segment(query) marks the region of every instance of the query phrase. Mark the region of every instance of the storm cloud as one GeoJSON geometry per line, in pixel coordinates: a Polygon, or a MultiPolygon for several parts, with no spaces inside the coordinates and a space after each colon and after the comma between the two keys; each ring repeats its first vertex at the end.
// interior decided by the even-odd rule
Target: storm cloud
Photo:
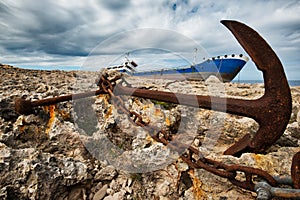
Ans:
{"type": "MultiPolygon", "coordinates": [[[[55,1],[45,0],[41,1],[31,0],[2,0],[0,4],[0,63],[10,64],[18,66],[27,65],[47,65],[82,66],[89,54],[100,44],[123,32],[146,28],[159,29],[175,32],[193,40],[204,48],[210,56],[222,54],[245,53],[228,30],[218,22],[223,19],[234,19],[246,23],[255,29],[267,40],[283,62],[289,79],[300,79],[299,67],[300,59],[299,55],[300,49],[300,1],[240,1],[236,0],[226,1],[182,0],[143,0],[139,1],[101,0],[71,1],[61,0],[55,1]]],[[[104,56],[125,53],[127,46],[134,50],[135,46],[140,47],[141,41],[147,40],[159,44],[160,49],[175,49],[186,52],[193,52],[191,45],[187,45],[179,39],[167,40],[165,35],[152,35],[150,30],[147,35],[142,37],[134,35],[126,42],[116,44],[115,52],[111,51],[98,51],[104,56]]],[[[262,78],[259,72],[251,72],[256,70],[254,64],[249,62],[240,74],[247,79],[262,78]]]]}

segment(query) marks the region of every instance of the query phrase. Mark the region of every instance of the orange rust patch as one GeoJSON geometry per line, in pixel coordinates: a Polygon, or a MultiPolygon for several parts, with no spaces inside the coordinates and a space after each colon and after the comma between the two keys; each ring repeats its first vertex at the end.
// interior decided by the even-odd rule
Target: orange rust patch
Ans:
{"type": "Polygon", "coordinates": [[[22,118],[22,122],[21,125],[18,126],[19,131],[22,133],[24,133],[26,128],[25,122],[24,118],[22,118]]]}
{"type": "Polygon", "coordinates": [[[143,110],[150,109],[151,109],[155,106],[154,105],[153,103],[148,103],[143,105],[143,110]]]}
{"type": "Polygon", "coordinates": [[[106,94],[101,94],[97,96],[99,99],[103,99],[105,105],[108,105],[110,103],[108,102],[109,96],[106,94]]]}
{"type": "Polygon", "coordinates": [[[264,155],[258,154],[253,154],[252,156],[256,164],[256,166],[262,169],[267,170],[270,172],[274,171],[273,166],[272,168],[272,163],[271,161],[264,158],[264,155]]]}
{"type": "Polygon", "coordinates": [[[112,110],[113,112],[112,106],[110,106],[104,117],[107,119],[108,118],[112,115],[112,110]]]}
{"type": "Polygon", "coordinates": [[[178,187],[180,182],[181,174],[182,172],[179,168],[177,163],[174,163],[175,168],[178,173],[176,184],[176,188],[179,189],[178,187]]]}
{"type": "Polygon", "coordinates": [[[48,106],[44,106],[45,110],[45,111],[49,113],[49,118],[50,116],[49,122],[48,120],[46,131],[45,131],[47,135],[48,135],[53,126],[55,119],[56,115],[55,113],[56,105],[52,105],[48,106]]]}
{"type": "Polygon", "coordinates": [[[138,99],[134,99],[134,103],[136,103],[139,107],[142,106],[139,100],[138,99]]]}
{"type": "Polygon", "coordinates": [[[172,125],[171,124],[169,117],[166,117],[165,120],[166,125],[168,126],[172,125]]]}
{"type": "Polygon", "coordinates": [[[196,177],[194,171],[194,169],[190,169],[189,172],[188,172],[193,181],[193,190],[194,196],[196,200],[203,200],[207,199],[207,196],[206,196],[204,191],[201,188],[202,184],[201,180],[196,177]]]}
{"type": "Polygon", "coordinates": [[[19,126],[19,130],[21,133],[25,132],[25,128],[26,128],[24,124],[23,126],[19,126]]]}
{"type": "Polygon", "coordinates": [[[98,97],[101,98],[108,96],[105,94],[99,94],[98,97]]]}
{"type": "Polygon", "coordinates": [[[64,119],[65,121],[70,119],[71,118],[70,113],[67,112],[63,110],[58,110],[58,114],[62,117],[63,121],[64,119]]]}
{"type": "Polygon", "coordinates": [[[146,140],[151,142],[152,144],[157,143],[150,135],[147,135],[146,138],[146,140]]]}
{"type": "Polygon", "coordinates": [[[262,155],[258,154],[253,154],[252,156],[258,166],[263,166],[264,164],[263,160],[262,155]]]}
{"type": "Polygon", "coordinates": [[[157,117],[161,116],[162,114],[161,110],[157,108],[155,108],[154,116],[155,115],[157,117]]]}
{"type": "Polygon", "coordinates": [[[253,159],[254,157],[255,161],[260,162],[261,160],[261,155],[257,154],[253,154],[253,159]]]}
{"type": "Polygon", "coordinates": [[[143,105],[143,110],[145,110],[149,108],[149,105],[143,105]]]}

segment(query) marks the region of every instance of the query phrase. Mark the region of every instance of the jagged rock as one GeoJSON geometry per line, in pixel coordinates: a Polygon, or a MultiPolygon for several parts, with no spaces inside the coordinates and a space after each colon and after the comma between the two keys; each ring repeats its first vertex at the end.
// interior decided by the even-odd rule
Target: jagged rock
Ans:
{"type": "Polygon", "coordinates": [[[104,200],[123,200],[126,193],[126,191],[122,190],[118,192],[117,192],[112,195],[105,197],[104,200]]]}
{"type": "Polygon", "coordinates": [[[94,179],[97,180],[103,181],[106,180],[110,181],[111,180],[117,175],[117,172],[113,166],[108,166],[102,169],[95,175],[94,179]]]}
{"type": "Polygon", "coordinates": [[[107,183],[106,185],[105,185],[97,192],[96,193],[93,198],[93,200],[101,200],[105,197],[108,187],[107,183]]]}
{"type": "Polygon", "coordinates": [[[68,199],[84,200],[86,200],[86,192],[84,188],[76,188],[72,190],[71,190],[69,194],[68,195],[68,199]]]}
{"type": "Polygon", "coordinates": [[[297,121],[300,126],[300,111],[298,111],[296,121],[297,119],[297,121]]]}
{"type": "Polygon", "coordinates": [[[300,126],[298,122],[294,122],[292,123],[287,125],[287,126],[284,136],[283,134],[283,138],[286,137],[290,138],[290,140],[294,140],[294,143],[298,144],[296,143],[299,141],[300,137],[300,126]]]}
{"type": "Polygon", "coordinates": [[[37,85],[36,86],[35,91],[38,93],[44,93],[48,91],[49,89],[50,88],[46,85],[42,83],[41,83],[37,85]]]}
{"type": "Polygon", "coordinates": [[[83,163],[75,161],[71,159],[59,158],[54,157],[50,154],[41,152],[33,148],[22,149],[18,150],[12,149],[2,144],[1,147],[1,179],[0,184],[6,187],[6,192],[8,196],[14,194],[16,198],[21,199],[28,197],[32,199],[53,199],[60,197],[61,193],[60,192],[64,188],[81,183],[87,179],[87,166],[83,163]],[[44,190],[39,190],[39,188],[44,188],[44,190]]]}

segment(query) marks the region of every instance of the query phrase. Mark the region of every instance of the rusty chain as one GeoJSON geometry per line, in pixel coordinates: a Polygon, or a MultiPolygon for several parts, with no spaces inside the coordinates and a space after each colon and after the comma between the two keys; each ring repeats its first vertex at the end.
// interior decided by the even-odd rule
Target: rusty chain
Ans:
{"type": "Polygon", "coordinates": [[[107,75],[103,75],[98,82],[98,86],[109,94],[113,105],[114,105],[117,110],[122,111],[122,113],[127,114],[129,121],[135,125],[142,127],[149,132],[152,138],[156,141],[161,143],[165,145],[170,145],[171,150],[175,150],[179,148],[185,148],[186,152],[179,157],[185,162],[192,168],[201,168],[212,173],[221,177],[226,178],[233,184],[241,188],[253,191],[255,191],[255,184],[254,179],[264,180],[273,187],[277,186],[276,180],[269,174],[267,172],[257,168],[250,167],[238,165],[228,165],[221,162],[204,157],[199,150],[191,146],[188,146],[184,144],[177,143],[176,146],[173,143],[171,146],[172,137],[163,130],[161,130],[157,127],[143,121],[142,116],[136,112],[128,110],[125,106],[123,99],[113,93],[113,89],[116,84],[117,77],[112,80],[108,80],[107,75]],[[245,180],[239,180],[238,175],[241,176],[243,172],[245,180]]]}

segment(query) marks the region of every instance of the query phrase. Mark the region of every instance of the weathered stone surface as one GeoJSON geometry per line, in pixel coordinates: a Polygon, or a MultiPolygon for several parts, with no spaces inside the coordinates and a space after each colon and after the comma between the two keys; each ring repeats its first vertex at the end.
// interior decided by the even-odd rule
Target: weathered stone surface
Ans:
{"type": "Polygon", "coordinates": [[[108,166],[102,169],[96,174],[94,178],[95,180],[104,181],[106,180],[111,181],[117,174],[117,172],[113,166],[108,166]]]}
{"type": "Polygon", "coordinates": [[[75,188],[71,190],[68,195],[68,199],[84,200],[86,200],[86,192],[84,188],[75,188]]]}
{"type": "Polygon", "coordinates": [[[106,185],[105,185],[97,192],[96,193],[93,198],[93,200],[101,200],[105,197],[108,187],[107,183],[106,185]]]}
{"type": "MultiPolygon", "coordinates": [[[[5,65],[0,65],[0,199],[8,200],[13,199],[60,199],[64,200],[79,199],[107,200],[112,199],[180,199],[185,200],[196,199],[255,199],[256,194],[234,186],[227,180],[214,175],[202,169],[192,169],[178,157],[176,153],[154,141],[143,128],[134,126],[128,121],[127,116],[117,112],[107,96],[103,95],[81,101],[60,103],[52,106],[36,107],[32,115],[20,115],[14,111],[14,99],[18,97],[35,100],[77,92],[98,89],[94,82],[99,74],[94,72],[76,72],[27,70],[15,68],[5,65]],[[122,150],[117,161],[113,162],[110,156],[114,153],[110,147],[122,150]],[[105,138],[104,142],[95,144],[92,149],[85,144],[96,138],[101,139],[105,138]],[[128,170],[135,169],[130,173],[124,169],[124,165],[128,170]],[[97,157],[97,153],[103,156],[97,157]]],[[[300,87],[292,87],[293,109],[290,121],[282,137],[268,151],[265,155],[248,153],[244,154],[239,158],[221,155],[224,150],[247,133],[254,135],[258,128],[258,124],[252,119],[200,109],[196,109],[153,101],[129,97],[123,97],[126,107],[138,112],[144,120],[164,130],[179,141],[197,148],[207,157],[229,164],[236,164],[260,168],[275,176],[289,176],[292,157],[296,152],[300,151],[300,87]]],[[[193,94],[227,96],[236,98],[253,99],[259,98],[265,92],[262,84],[252,84],[220,83],[212,77],[205,82],[141,79],[127,77],[126,80],[134,87],[146,88],[152,90],[158,90],[193,94]]]]}

